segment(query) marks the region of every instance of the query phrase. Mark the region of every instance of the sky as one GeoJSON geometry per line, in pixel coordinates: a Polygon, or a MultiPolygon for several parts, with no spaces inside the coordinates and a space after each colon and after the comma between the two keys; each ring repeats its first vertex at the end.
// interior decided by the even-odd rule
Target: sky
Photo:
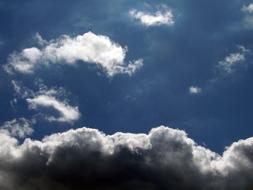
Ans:
{"type": "Polygon", "coordinates": [[[25,190],[36,189],[40,190],[121,189],[211,189],[238,189],[247,190],[253,188],[253,130],[252,126],[253,88],[253,1],[247,0],[159,0],[155,1],[147,0],[76,0],[72,1],[64,0],[0,0],[0,183],[0,190],[25,190]]]}

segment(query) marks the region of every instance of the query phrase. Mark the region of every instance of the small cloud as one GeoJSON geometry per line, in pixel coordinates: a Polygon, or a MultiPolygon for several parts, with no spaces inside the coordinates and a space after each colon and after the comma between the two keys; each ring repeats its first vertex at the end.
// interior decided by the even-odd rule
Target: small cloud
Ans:
{"type": "Polygon", "coordinates": [[[34,131],[32,127],[32,125],[37,121],[33,120],[28,120],[24,118],[20,118],[18,119],[14,119],[10,121],[6,121],[0,128],[0,132],[3,133],[5,133],[13,137],[24,138],[31,135],[34,131]]]}
{"type": "Polygon", "coordinates": [[[253,13],[253,3],[246,6],[246,5],[243,6],[242,11],[249,13],[253,13]]]}
{"type": "Polygon", "coordinates": [[[192,94],[198,94],[202,92],[202,88],[195,86],[190,86],[189,89],[189,93],[192,94]]]}
{"type": "Polygon", "coordinates": [[[40,110],[38,109],[43,108],[54,109],[58,114],[58,116],[48,115],[43,114],[44,118],[49,121],[52,122],[63,122],[72,124],[74,122],[80,118],[81,114],[77,106],[71,106],[67,97],[67,95],[66,91],[62,88],[49,88],[43,84],[38,84],[39,86],[39,91],[35,92],[34,91],[29,89],[22,86],[22,84],[16,81],[12,81],[12,82],[17,98],[14,99],[16,103],[18,98],[25,99],[28,104],[29,108],[33,110],[40,110]]]}
{"type": "Polygon", "coordinates": [[[71,106],[66,102],[61,101],[50,95],[42,94],[43,95],[39,95],[32,98],[27,98],[26,100],[29,105],[29,108],[32,109],[37,109],[40,107],[48,108],[52,108],[56,110],[59,114],[60,115],[59,117],[51,116],[47,116],[45,117],[48,121],[53,122],[51,121],[62,122],[71,123],[79,119],[80,115],[78,108],[79,107],[73,107],[71,106]]]}
{"type": "Polygon", "coordinates": [[[172,11],[165,6],[161,6],[158,11],[157,11],[154,13],[139,11],[135,9],[130,10],[129,12],[130,16],[134,18],[140,22],[142,24],[148,27],[153,26],[168,25],[170,26],[174,24],[174,20],[173,16],[172,11]]]}
{"type": "Polygon", "coordinates": [[[235,69],[238,64],[240,64],[244,63],[246,59],[246,55],[249,51],[249,50],[242,46],[238,46],[238,51],[236,52],[231,53],[224,58],[223,60],[219,62],[219,68],[224,72],[229,74],[230,73],[234,72],[235,69]]]}
{"type": "Polygon", "coordinates": [[[245,13],[245,16],[244,23],[246,27],[251,27],[249,28],[253,27],[253,3],[252,3],[248,5],[244,5],[241,10],[245,13]]]}

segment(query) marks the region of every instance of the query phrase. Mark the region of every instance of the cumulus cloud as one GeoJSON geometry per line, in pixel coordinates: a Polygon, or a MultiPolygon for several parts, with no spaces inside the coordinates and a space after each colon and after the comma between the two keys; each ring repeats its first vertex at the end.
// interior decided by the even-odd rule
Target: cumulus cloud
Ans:
{"type": "Polygon", "coordinates": [[[142,59],[131,61],[127,64],[125,60],[126,59],[127,47],[123,47],[116,43],[112,41],[109,37],[101,35],[97,35],[91,32],[87,32],[82,35],[71,37],[67,35],[64,35],[57,39],[46,42],[38,33],[36,36],[38,43],[41,47],[33,47],[24,49],[20,52],[16,52],[12,53],[9,57],[8,64],[4,65],[6,72],[13,73],[17,72],[25,74],[33,73],[35,69],[44,65],[55,64],[60,64],[77,65],[78,61],[81,61],[85,63],[92,63],[97,65],[103,69],[109,77],[117,74],[121,74],[125,73],[130,75],[137,71],[144,64],[142,59]]]}
{"type": "Polygon", "coordinates": [[[148,27],[153,26],[168,25],[172,25],[174,24],[174,20],[173,16],[172,11],[165,6],[163,6],[159,8],[159,10],[154,13],[146,12],[133,9],[129,11],[130,16],[137,20],[142,24],[148,27]]]}
{"type": "Polygon", "coordinates": [[[0,133],[6,133],[8,135],[15,137],[21,138],[25,138],[26,136],[30,136],[34,131],[32,127],[32,125],[37,121],[33,120],[29,120],[24,118],[20,118],[18,119],[12,119],[14,120],[4,122],[4,123],[0,128],[0,133]]]}
{"type": "Polygon", "coordinates": [[[224,58],[224,59],[219,62],[219,67],[226,73],[230,73],[234,72],[235,69],[238,64],[240,64],[244,63],[246,59],[246,55],[249,51],[249,50],[242,46],[238,46],[238,52],[231,53],[224,58]]]}
{"type": "Polygon", "coordinates": [[[48,190],[111,189],[109,190],[130,189],[148,189],[152,190],[157,189],[179,189],[228,190],[248,189],[252,188],[253,182],[253,138],[251,138],[234,143],[226,149],[223,155],[219,155],[203,147],[198,145],[191,139],[187,135],[184,131],[161,126],[153,129],[147,134],[116,133],[112,135],[107,135],[95,129],[85,128],[81,128],[51,135],[44,138],[40,141],[35,141],[28,138],[21,144],[14,138],[0,132],[0,186],[2,190],[9,190],[13,189],[22,190],[31,190],[35,189],[48,190]]]}
{"type": "MultiPolygon", "coordinates": [[[[52,109],[56,111],[57,112],[56,116],[51,113],[51,115],[45,115],[43,114],[45,119],[51,122],[61,122],[72,123],[80,118],[81,115],[77,106],[71,106],[68,99],[66,91],[62,88],[49,88],[43,84],[39,84],[39,90],[36,92],[27,88],[23,87],[22,84],[21,84],[16,81],[12,81],[13,86],[17,96],[19,98],[25,99],[28,104],[29,108],[35,110],[40,110],[41,108],[52,109]]],[[[45,110],[41,111],[45,113],[45,110]]]]}
{"type": "Polygon", "coordinates": [[[189,89],[189,93],[192,94],[198,94],[202,92],[202,88],[195,86],[190,86],[189,89]]]}

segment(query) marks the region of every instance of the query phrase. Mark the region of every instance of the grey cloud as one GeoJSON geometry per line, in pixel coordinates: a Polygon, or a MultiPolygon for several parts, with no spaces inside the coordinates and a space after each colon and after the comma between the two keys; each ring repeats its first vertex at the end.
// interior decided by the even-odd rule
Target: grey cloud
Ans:
{"type": "Polygon", "coordinates": [[[247,189],[252,187],[252,173],[253,161],[252,157],[253,149],[253,138],[251,138],[237,142],[228,147],[222,156],[196,144],[184,131],[161,126],[153,129],[147,134],[140,134],[118,133],[111,135],[107,135],[95,129],[86,128],[82,128],[52,135],[47,137],[40,141],[35,141],[27,138],[24,143],[19,145],[16,139],[5,134],[0,134],[0,153],[0,179],[1,189],[6,190],[28,190],[32,189],[45,190],[53,190],[108,189],[201,189],[213,189],[217,190],[236,189],[247,189]]]}
{"type": "Polygon", "coordinates": [[[21,138],[25,138],[27,136],[31,135],[34,131],[32,127],[33,125],[36,121],[32,119],[33,120],[29,120],[24,118],[20,118],[16,119],[12,119],[14,120],[4,122],[4,124],[0,127],[0,131],[1,133],[5,133],[11,136],[21,138]]]}

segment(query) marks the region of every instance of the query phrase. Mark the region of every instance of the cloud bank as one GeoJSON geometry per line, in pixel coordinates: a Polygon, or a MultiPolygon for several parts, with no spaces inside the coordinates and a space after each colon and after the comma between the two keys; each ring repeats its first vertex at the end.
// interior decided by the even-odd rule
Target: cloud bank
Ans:
{"type": "Polygon", "coordinates": [[[71,37],[67,35],[64,35],[57,39],[48,42],[42,39],[42,37],[37,34],[36,37],[38,44],[43,47],[33,47],[24,49],[20,52],[16,52],[12,53],[9,57],[8,64],[5,65],[5,70],[10,73],[14,73],[16,72],[26,74],[33,73],[36,69],[45,65],[60,64],[77,65],[78,61],[95,64],[102,68],[108,76],[112,76],[118,74],[123,74],[125,73],[130,75],[137,71],[143,64],[142,59],[130,61],[127,65],[125,61],[127,51],[127,47],[122,47],[117,43],[113,42],[109,37],[101,35],[97,35],[91,32],[87,32],[82,35],[71,37]]]}
{"type": "Polygon", "coordinates": [[[14,138],[4,133],[0,133],[0,186],[2,190],[32,190],[36,189],[41,190],[53,190],[108,189],[112,190],[127,189],[151,189],[179,189],[228,190],[249,189],[253,187],[253,138],[238,141],[226,149],[222,156],[196,144],[184,131],[161,126],[153,129],[147,134],[116,133],[112,135],[107,135],[95,129],[87,128],[81,128],[51,135],[46,137],[40,141],[27,139],[21,144],[14,138]]]}
{"type": "Polygon", "coordinates": [[[166,7],[162,6],[159,10],[154,13],[152,13],[141,11],[134,9],[130,10],[129,12],[130,16],[137,20],[142,24],[148,27],[154,26],[167,25],[173,25],[174,23],[173,15],[171,10],[166,7]]]}

